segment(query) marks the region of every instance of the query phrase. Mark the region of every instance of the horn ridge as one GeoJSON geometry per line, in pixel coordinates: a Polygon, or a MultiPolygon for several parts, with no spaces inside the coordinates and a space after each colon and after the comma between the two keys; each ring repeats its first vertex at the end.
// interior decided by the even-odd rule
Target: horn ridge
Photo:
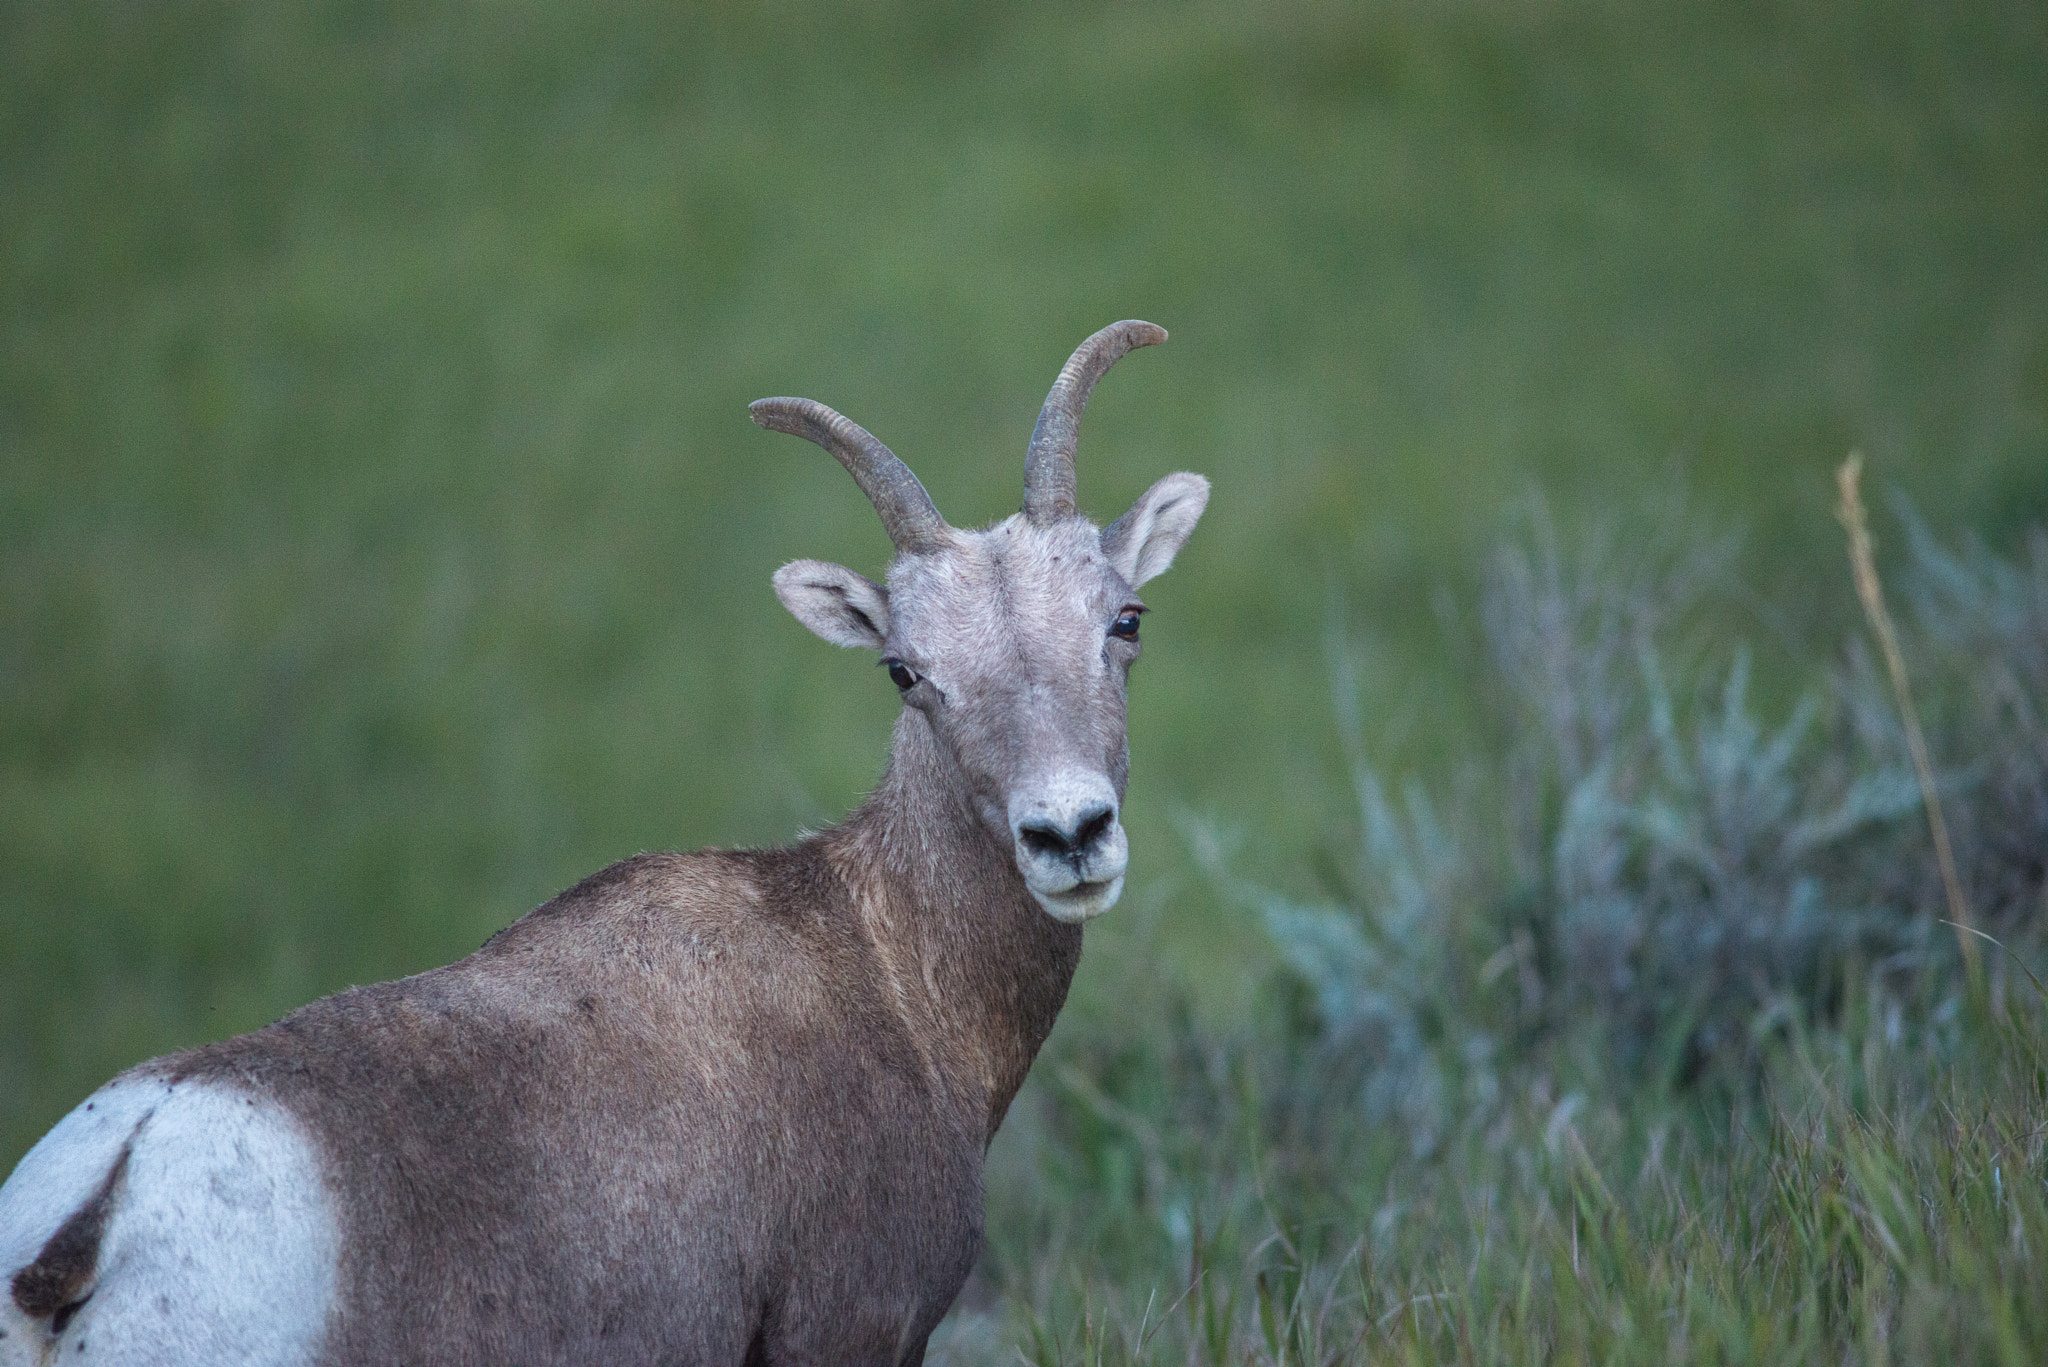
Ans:
{"type": "Polygon", "coordinates": [[[748,406],[753,421],[763,428],[801,437],[830,452],[845,467],[873,504],[893,544],[903,553],[920,554],[932,552],[942,544],[947,525],[919,480],[902,460],[863,428],[822,403],[807,398],[773,397],[760,399],[748,406]]]}
{"type": "Polygon", "coordinates": [[[1038,525],[1071,517],[1076,511],[1075,459],[1079,421],[1093,388],[1106,370],[1130,350],[1167,341],[1167,330],[1148,322],[1124,319],[1092,334],[1070,356],[1047,396],[1028,448],[1026,461],[1024,511],[1029,521],[1038,525]]]}

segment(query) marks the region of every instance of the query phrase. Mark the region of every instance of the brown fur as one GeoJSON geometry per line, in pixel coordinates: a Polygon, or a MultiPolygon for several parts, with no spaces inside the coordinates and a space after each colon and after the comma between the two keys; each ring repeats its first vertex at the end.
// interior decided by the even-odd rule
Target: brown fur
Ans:
{"type": "Polygon", "coordinates": [[[60,1332],[72,1312],[90,1296],[102,1240],[130,1159],[130,1147],[125,1145],[94,1194],[51,1235],[34,1261],[18,1270],[11,1279],[10,1291],[18,1307],[32,1319],[52,1318],[54,1332],[60,1332]]]}
{"type": "Polygon", "coordinates": [[[501,933],[468,960],[409,979],[352,990],[310,1005],[263,1031],[146,1065],[171,1077],[227,1079],[281,1099],[317,1136],[344,1221],[340,1306],[326,1358],[330,1363],[913,1362],[975,1262],[982,1232],[981,1155],[1061,1005],[1079,954],[1080,930],[1049,919],[1026,894],[1006,850],[928,778],[933,746],[916,712],[906,711],[893,768],[870,805],[840,828],[781,851],[637,856],[589,878],[501,933]]]}

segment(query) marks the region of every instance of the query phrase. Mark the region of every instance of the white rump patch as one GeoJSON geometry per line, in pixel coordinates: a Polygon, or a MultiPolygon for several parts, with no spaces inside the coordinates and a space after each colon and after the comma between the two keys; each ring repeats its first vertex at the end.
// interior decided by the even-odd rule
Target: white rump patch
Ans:
{"type": "Polygon", "coordinates": [[[213,1080],[170,1084],[156,1077],[128,1076],[109,1083],[65,1117],[22,1160],[0,1194],[0,1367],[27,1367],[61,1361],[145,1367],[179,1364],[302,1365],[322,1343],[335,1292],[340,1232],[309,1135],[273,1100],[213,1080]],[[33,1261],[58,1227],[98,1191],[125,1144],[131,1146],[126,1174],[116,1190],[89,1294],[53,1339],[50,1320],[27,1319],[7,1286],[18,1269],[33,1261]]]}

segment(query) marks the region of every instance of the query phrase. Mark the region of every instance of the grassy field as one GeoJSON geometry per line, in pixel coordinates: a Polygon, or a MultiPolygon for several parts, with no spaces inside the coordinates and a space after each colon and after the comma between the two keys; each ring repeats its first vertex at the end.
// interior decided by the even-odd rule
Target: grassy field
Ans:
{"type": "Polygon", "coordinates": [[[1883,1013],[1859,1013],[1825,1038],[1794,1041],[1745,1094],[1665,1095],[1568,1063],[1546,1084],[1513,1089],[1480,1109],[1486,1115],[1419,1153],[1354,1120],[1255,1105],[1270,1059],[1213,1039],[1181,1038],[1172,1107],[1129,1106],[1100,1092],[1071,1064],[1030,1143],[1040,1151],[996,1189],[988,1279],[945,1326],[939,1352],[952,1362],[1278,1364],[1383,1363],[2037,1363],[2048,1348],[2048,1304],[2038,1251],[2048,1231],[2042,1125],[2045,1031],[2037,1000],[1999,1021],[1962,1009],[1937,1031],[1888,1029],[1883,1013]]]}
{"type": "MultiPolygon", "coordinates": [[[[1013,511],[1031,419],[1066,351],[1112,318],[1153,318],[1174,340],[1122,363],[1089,408],[1081,500],[1105,517],[1170,468],[1212,476],[1212,511],[1153,603],[1133,704],[1132,892],[1092,936],[1072,1011],[999,1152],[998,1239],[952,1351],[1041,1325],[1075,1358],[1071,1268],[1097,1267],[1123,1326],[1213,1238],[1215,1266],[1268,1265],[1249,1150],[1204,1160],[1222,1195],[1143,1248],[1059,1224],[1062,1203],[1120,1211],[1114,1165],[1149,1161],[1101,1115],[1170,1117],[1219,1154],[1232,1111],[1148,1113],[1104,1080],[1104,1040],[1207,1041],[1221,1075],[1277,1057],[1289,951],[1242,885],[1312,902],[1359,829],[1358,767],[1451,794],[1500,753],[1503,701],[1482,660],[1496,550],[1551,524],[1565,545],[1739,546],[1715,556],[1670,666],[1679,709],[1711,709],[1744,642],[1752,708],[1771,734],[1818,688],[1817,737],[1853,728],[1853,706],[1822,686],[1856,629],[1829,473],[1852,445],[1871,459],[1887,569],[1908,540],[1882,492],[1901,491],[1941,537],[2016,556],[2048,501],[2048,16],[2022,0],[1628,6],[1585,1],[1338,4],[566,6],[0,3],[0,1168],[104,1076],[151,1053],[257,1026],[316,994],[445,962],[585,872],[638,849],[777,842],[847,811],[879,769],[895,699],[866,661],[819,646],[778,608],[767,575],[799,555],[878,569],[887,546],[870,509],[822,453],[751,428],[743,405],[761,394],[812,394],[874,429],[963,524],[1013,511]],[[1110,1130],[1094,1149],[1058,1129],[1084,1111],[1110,1130]]],[[[1274,1216],[1332,1221],[1333,1248],[1274,1276],[1354,1277],[1337,1258],[1393,1201],[1434,1212],[1387,1235],[1408,1259],[1356,1305],[1487,1287],[1467,1319],[1395,1314],[1372,1353],[1512,1358],[1538,1332],[1613,1361],[1691,1342],[1698,1360],[1783,1360],[1808,1322],[1731,1293],[1695,1303],[1760,1338],[1676,1315],[1655,1270],[1532,1327],[1515,1259],[1554,1258],[1567,1225],[1619,1266],[1688,1211],[1738,1221],[1776,1172],[1816,1192],[1861,1154],[1976,1203],[1996,1134],[2030,1135],[2039,1098],[1977,1080],[2024,1076],[2032,1017],[1968,1011],[1935,964],[1876,1110],[1836,1095],[1871,1034],[1840,1013],[1712,1100],[1585,1060],[1512,1070],[1501,1145],[1470,1137],[1395,1159],[1367,1131],[1327,1131],[1351,1175],[1274,1216]],[[1496,1175],[1500,1208],[1469,1223],[1446,1195],[1469,1163],[1496,1175]],[[1644,1213],[1564,1222],[1585,1170],[1644,1213]],[[1941,1126],[1981,1111],[1980,1154],[1941,1126]]],[[[1951,1255],[1939,1239],[1860,1261],[1845,1299],[1906,1286],[1951,1255]]],[[[1463,992],[1513,935],[1482,915],[1434,981],[1463,992]]],[[[1823,1275],[1801,1243],[1771,1297],[1823,1275]]],[[[2040,1347],[2039,1306],[2014,1300],[2020,1343],[2040,1347]]],[[[1926,887],[1906,877],[1883,894],[1919,916],[1926,887]]],[[[2013,1239],[2039,1237],[2024,1195],[2013,1239]]]]}

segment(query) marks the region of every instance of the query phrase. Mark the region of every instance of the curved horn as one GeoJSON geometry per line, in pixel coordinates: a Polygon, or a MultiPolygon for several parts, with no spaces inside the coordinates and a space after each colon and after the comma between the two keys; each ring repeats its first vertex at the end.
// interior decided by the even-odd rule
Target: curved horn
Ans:
{"type": "Polygon", "coordinates": [[[1076,479],[1074,462],[1080,419],[1094,385],[1112,364],[1133,348],[1166,342],[1167,330],[1145,321],[1119,321],[1093,334],[1076,349],[1062,369],[1043,406],[1027,452],[1024,511],[1032,524],[1043,524],[1072,516],[1076,510],[1076,479]]]}
{"type": "Polygon", "coordinates": [[[893,544],[903,553],[923,554],[940,548],[947,525],[924,488],[909,467],[866,430],[820,402],[803,398],[775,397],[759,399],[748,406],[753,422],[764,428],[802,437],[824,448],[846,468],[874,505],[893,544]]]}

